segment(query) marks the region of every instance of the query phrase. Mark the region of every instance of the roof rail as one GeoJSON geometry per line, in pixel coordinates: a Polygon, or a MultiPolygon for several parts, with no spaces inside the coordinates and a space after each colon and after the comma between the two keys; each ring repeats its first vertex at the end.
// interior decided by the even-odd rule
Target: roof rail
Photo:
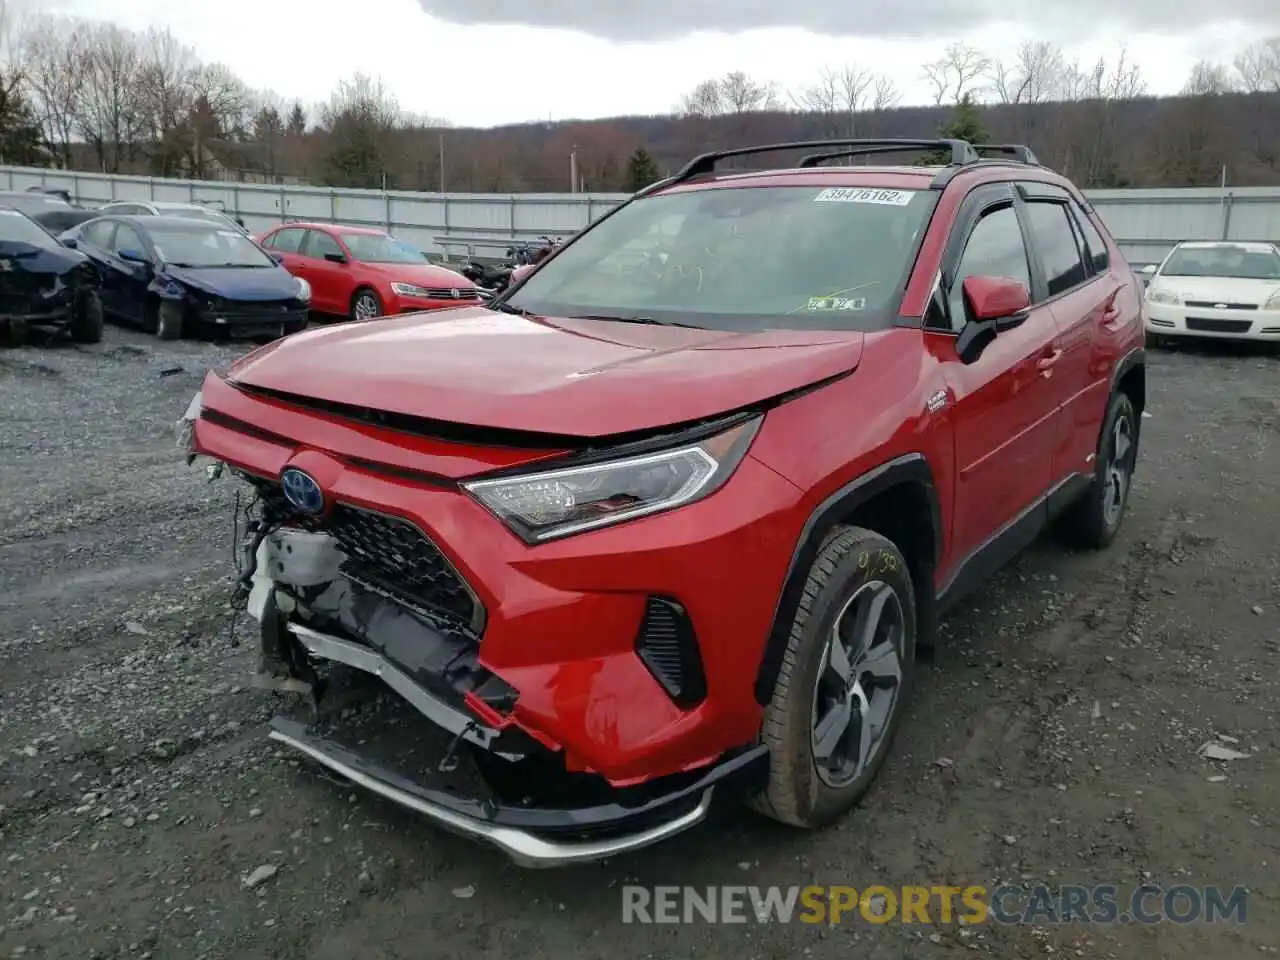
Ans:
{"type": "Polygon", "coordinates": [[[973,144],[973,149],[978,152],[993,152],[1005,154],[1024,164],[1039,166],[1039,161],[1028,146],[1013,144],[973,144]]]}
{"type": "Polygon", "coordinates": [[[951,139],[834,139],[822,141],[798,141],[739,148],[706,153],[694,158],[671,179],[677,183],[715,171],[717,160],[768,153],[837,147],[846,147],[861,153],[919,151],[950,151],[952,165],[964,165],[978,161],[980,157],[967,141],[951,139]]]}
{"type": "Polygon", "coordinates": [[[890,146],[863,146],[832,152],[813,154],[808,155],[802,158],[797,167],[810,168],[818,166],[827,160],[881,153],[910,152],[920,152],[921,148],[913,142],[908,142],[904,145],[890,146]]]}

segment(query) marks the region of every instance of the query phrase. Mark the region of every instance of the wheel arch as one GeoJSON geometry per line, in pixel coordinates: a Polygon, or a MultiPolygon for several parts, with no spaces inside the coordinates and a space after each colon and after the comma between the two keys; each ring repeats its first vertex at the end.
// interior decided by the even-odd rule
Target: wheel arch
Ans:
{"type": "Polygon", "coordinates": [[[931,468],[923,453],[910,453],[885,462],[847,483],[825,499],[809,514],[796,543],[775,611],[754,686],[756,699],[762,705],[770,703],[783,660],[793,619],[800,602],[811,564],[834,530],[849,526],[860,526],[884,535],[897,545],[908,561],[916,594],[919,639],[931,639],[935,616],[934,573],[940,560],[944,541],[940,501],[931,468]]]}
{"type": "MultiPolygon", "coordinates": [[[[1145,365],[1145,348],[1137,347],[1119,359],[1113,372],[1111,394],[1122,393],[1128,396],[1134,408],[1136,419],[1134,426],[1134,439],[1140,448],[1142,419],[1147,399],[1147,385],[1145,365]]],[[[1134,464],[1136,468],[1136,453],[1134,464]]]]}

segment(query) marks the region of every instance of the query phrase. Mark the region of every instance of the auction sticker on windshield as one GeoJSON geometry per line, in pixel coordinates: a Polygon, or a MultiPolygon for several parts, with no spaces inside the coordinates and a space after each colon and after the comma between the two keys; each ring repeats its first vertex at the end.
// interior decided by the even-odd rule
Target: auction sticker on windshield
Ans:
{"type": "Polygon", "coordinates": [[[909,204],[917,191],[886,189],[848,188],[830,188],[822,190],[815,198],[815,202],[838,202],[875,204],[904,206],[909,204]]]}

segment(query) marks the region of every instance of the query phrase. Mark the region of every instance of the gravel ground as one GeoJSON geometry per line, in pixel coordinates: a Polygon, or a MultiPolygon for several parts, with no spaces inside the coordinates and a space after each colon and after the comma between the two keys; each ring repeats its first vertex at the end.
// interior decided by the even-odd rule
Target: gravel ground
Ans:
{"type": "Polygon", "coordinates": [[[98,348],[34,347],[0,353],[0,957],[315,958],[517,955],[528,957],[939,957],[944,955],[1229,958],[1277,951],[1280,889],[1280,358],[1246,351],[1185,351],[1152,355],[1150,417],[1130,515],[1118,543],[1101,555],[1074,555],[1039,544],[945,624],[945,643],[923,665],[909,716],[879,781],[860,810],[823,835],[797,834],[731,808],[677,842],[603,865],[533,874],[296,762],[265,741],[264,724],[279,702],[246,686],[253,644],[231,645],[229,600],[233,483],[208,484],[176,455],[170,430],[207,367],[230,361],[244,346],[176,343],[113,330],[98,348]],[[621,926],[622,885],[1113,883],[1123,888],[1143,882],[1249,887],[1247,923],[1138,926],[906,924],[621,926]],[[1223,763],[1199,758],[1198,749],[1214,738],[1252,756],[1223,763]]]}

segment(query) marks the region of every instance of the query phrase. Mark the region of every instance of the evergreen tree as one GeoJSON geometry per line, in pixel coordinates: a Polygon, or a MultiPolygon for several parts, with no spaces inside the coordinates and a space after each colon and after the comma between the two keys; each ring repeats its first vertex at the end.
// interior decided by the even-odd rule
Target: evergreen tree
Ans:
{"type": "Polygon", "coordinates": [[[24,166],[49,166],[52,156],[45,143],[39,122],[16,77],[0,69],[0,162],[24,166]]]}
{"type": "Polygon", "coordinates": [[[626,181],[626,191],[634,193],[655,182],[660,179],[660,174],[654,159],[644,147],[639,147],[631,156],[628,162],[626,181]]]}
{"type": "MultiPolygon", "coordinates": [[[[955,106],[951,118],[938,130],[941,138],[963,140],[973,144],[989,143],[990,138],[982,123],[982,119],[978,107],[972,100],[970,94],[966,93],[955,106]]],[[[926,166],[948,165],[951,161],[950,153],[939,151],[924,155],[917,165],[926,166]]]]}

